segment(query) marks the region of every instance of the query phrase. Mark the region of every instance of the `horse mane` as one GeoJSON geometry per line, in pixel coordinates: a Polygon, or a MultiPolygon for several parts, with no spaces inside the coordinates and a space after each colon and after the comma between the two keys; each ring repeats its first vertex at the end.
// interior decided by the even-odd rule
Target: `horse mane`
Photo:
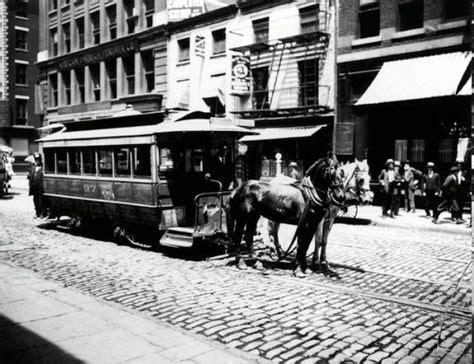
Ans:
{"type": "Polygon", "coordinates": [[[326,157],[322,157],[317,160],[308,168],[304,174],[304,176],[308,176],[313,173],[313,172],[315,169],[318,174],[321,169],[321,165],[324,163],[328,163],[328,158],[326,157]]]}

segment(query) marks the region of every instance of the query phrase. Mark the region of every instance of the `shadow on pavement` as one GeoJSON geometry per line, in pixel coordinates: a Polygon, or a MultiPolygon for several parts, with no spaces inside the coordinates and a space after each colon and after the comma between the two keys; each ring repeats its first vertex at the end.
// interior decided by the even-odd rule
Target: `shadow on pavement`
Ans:
{"type": "Polygon", "coordinates": [[[338,216],[335,220],[335,223],[340,223],[352,225],[370,225],[372,222],[373,221],[369,219],[359,218],[339,217],[338,216]]]}
{"type": "Polygon", "coordinates": [[[17,323],[0,314],[0,363],[79,363],[84,363],[84,361],[78,359],[63,350],[59,347],[47,340],[41,337],[17,323]]]}

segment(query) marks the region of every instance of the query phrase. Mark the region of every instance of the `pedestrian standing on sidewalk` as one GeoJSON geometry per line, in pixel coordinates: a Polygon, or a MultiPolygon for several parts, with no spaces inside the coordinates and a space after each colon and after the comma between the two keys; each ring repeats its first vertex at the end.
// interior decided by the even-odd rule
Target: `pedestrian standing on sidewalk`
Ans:
{"type": "Polygon", "coordinates": [[[408,161],[404,163],[404,172],[403,179],[405,186],[405,201],[406,211],[416,213],[414,195],[416,188],[418,182],[415,177],[415,174],[408,161]]]}
{"type": "Polygon", "coordinates": [[[34,158],[34,164],[30,169],[27,177],[29,180],[29,195],[33,196],[33,200],[35,208],[36,218],[43,217],[44,212],[43,205],[43,195],[44,191],[43,186],[43,165],[40,153],[35,152],[33,156],[34,158]]]}
{"type": "Polygon", "coordinates": [[[456,200],[458,204],[459,209],[455,216],[455,220],[458,224],[464,222],[462,218],[463,210],[466,199],[469,193],[469,188],[470,188],[468,180],[469,180],[468,174],[467,170],[463,169],[462,162],[458,162],[456,165],[459,169],[457,174],[458,180],[458,186],[456,196],[456,200]]]}
{"type": "Polygon", "coordinates": [[[296,162],[291,162],[289,165],[290,170],[289,171],[289,177],[290,177],[298,181],[301,180],[301,176],[300,172],[298,172],[297,168],[298,166],[296,162]]]}
{"type": "Polygon", "coordinates": [[[394,166],[395,174],[393,198],[394,203],[393,204],[393,213],[395,216],[399,216],[399,211],[401,202],[402,194],[402,185],[401,170],[400,172],[401,165],[400,161],[395,160],[397,161],[394,161],[394,166]]]}
{"type": "Polygon", "coordinates": [[[458,181],[458,176],[459,168],[455,166],[450,169],[450,174],[445,180],[442,186],[441,190],[441,194],[442,200],[439,204],[435,211],[433,219],[433,223],[438,223],[438,219],[440,214],[445,211],[449,211],[456,216],[459,210],[459,206],[456,200],[457,191],[459,182],[458,181]]]}
{"type": "Polygon", "coordinates": [[[427,173],[423,175],[423,186],[422,184],[423,191],[423,195],[425,198],[425,208],[426,216],[430,217],[432,211],[433,217],[435,214],[435,210],[438,204],[439,195],[441,188],[441,182],[439,174],[434,171],[435,166],[433,162],[427,162],[427,173]]]}
{"type": "Polygon", "coordinates": [[[381,172],[378,178],[380,185],[381,183],[382,201],[382,218],[389,216],[388,210],[390,212],[390,217],[394,218],[394,202],[393,198],[394,184],[396,177],[394,167],[394,163],[393,159],[389,159],[386,161],[385,168],[381,172]]]}

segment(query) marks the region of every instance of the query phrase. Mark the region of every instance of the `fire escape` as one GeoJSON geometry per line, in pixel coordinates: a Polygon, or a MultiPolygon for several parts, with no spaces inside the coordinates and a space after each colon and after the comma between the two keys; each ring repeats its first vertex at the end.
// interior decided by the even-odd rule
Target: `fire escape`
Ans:
{"type": "Polygon", "coordinates": [[[250,95],[233,96],[238,98],[248,97],[245,107],[236,107],[231,112],[244,118],[257,118],[299,116],[307,116],[330,112],[329,101],[331,87],[319,82],[322,77],[322,70],[326,60],[330,36],[329,31],[330,12],[321,10],[317,5],[309,7],[307,11],[300,11],[301,25],[300,34],[268,41],[268,24],[254,22],[253,27],[255,38],[255,43],[249,45],[232,48],[234,52],[250,59],[251,69],[251,90],[250,95]],[[293,67],[293,78],[288,77],[288,70],[293,67]],[[287,78],[291,79],[288,83],[287,78]]]}

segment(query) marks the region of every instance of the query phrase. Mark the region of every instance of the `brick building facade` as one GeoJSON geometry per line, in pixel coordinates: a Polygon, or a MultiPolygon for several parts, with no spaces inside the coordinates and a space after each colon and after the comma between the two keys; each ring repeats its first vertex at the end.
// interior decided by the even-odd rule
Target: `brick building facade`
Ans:
{"type": "Polygon", "coordinates": [[[423,169],[427,161],[434,161],[444,173],[456,159],[462,159],[470,132],[470,115],[471,85],[469,65],[470,61],[470,9],[468,1],[424,0],[397,1],[387,0],[350,0],[339,2],[339,21],[337,53],[338,87],[338,98],[336,136],[336,150],[342,158],[354,156],[361,159],[367,157],[370,165],[377,170],[381,168],[388,157],[403,161],[410,160],[416,167],[423,169]]]}

